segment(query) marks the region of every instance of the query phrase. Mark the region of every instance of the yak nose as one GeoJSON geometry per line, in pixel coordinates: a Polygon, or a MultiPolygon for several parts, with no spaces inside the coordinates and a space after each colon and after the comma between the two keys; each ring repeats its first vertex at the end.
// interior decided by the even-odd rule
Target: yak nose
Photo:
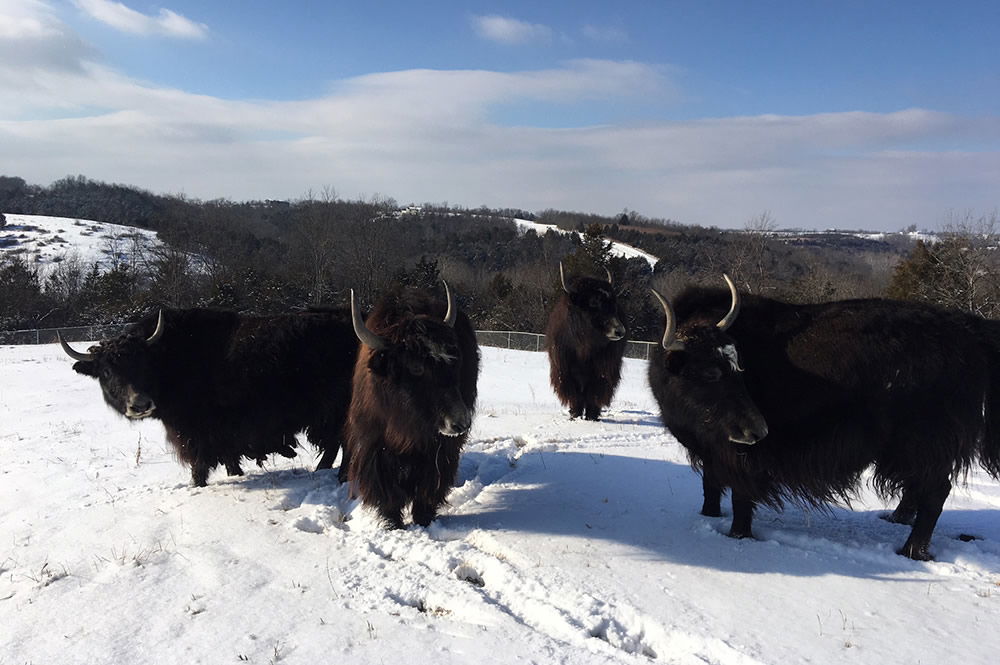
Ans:
{"type": "Polygon", "coordinates": [[[622,339],[626,333],[624,326],[618,320],[614,320],[609,328],[607,336],[610,340],[615,341],[622,339]]]}
{"type": "Polygon", "coordinates": [[[748,445],[754,445],[766,437],[769,431],[766,423],[762,419],[757,422],[743,426],[740,430],[738,434],[729,436],[732,442],[748,445]]]}
{"type": "Polygon", "coordinates": [[[449,417],[445,417],[442,425],[439,429],[440,433],[444,435],[453,437],[460,436],[468,432],[471,427],[472,416],[467,410],[463,413],[455,414],[449,417]]]}

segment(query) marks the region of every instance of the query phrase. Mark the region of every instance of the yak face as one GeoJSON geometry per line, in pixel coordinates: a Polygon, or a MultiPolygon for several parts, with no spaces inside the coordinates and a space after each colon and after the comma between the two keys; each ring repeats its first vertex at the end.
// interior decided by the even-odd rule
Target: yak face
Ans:
{"type": "Polygon", "coordinates": [[[89,348],[87,353],[77,352],[59,337],[59,341],[68,355],[77,360],[73,366],[74,371],[98,379],[101,387],[104,399],[108,405],[129,419],[141,419],[154,415],[156,405],[152,395],[157,394],[158,373],[154,365],[155,352],[152,348],[162,334],[162,313],[156,331],[150,338],[134,331],[115,339],[105,341],[89,348]]]}
{"type": "Polygon", "coordinates": [[[443,321],[426,314],[409,315],[394,323],[386,334],[377,334],[371,331],[362,320],[351,292],[352,316],[356,333],[360,341],[372,350],[367,369],[380,380],[388,413],[408,412],[409,416],[422,420],[424,425],[431,425],[437,433],[453,437],[462,436],[471,428],[473,414],[472,406],[465,403],[460,390],[461,382],[462,357],[454,327],[457,313],[450,291],[445,283],[448,305],[443,321]]]}
{"type": "Polygon", "coordinates": [[[663,407],[668,426],[674,421],[680,428],[695,432],[700,440],[707,442],[729,442],[747,445],[755,444],[767,435],[767,425],[747,390],[735,342],[725,334],[711,327],[702,326],[678,335],[681,346],[662,352],[654,362],[661,362],[660,375],[669,396],[663,407]]]}
{"type": "Polygon", "coordinates": [[[393,403],[411,405],[413,411],[423,415],[439,434],[458,437],[471,429],[472,411],[465,403],[459,390],[461,364],[462,360],[454,330],[442,323],[423,317],[412,320],[405,330],[400,330],[402,341],[388,344],[385,348],[373,352],[368,367],[376,376],[381,377],[393,403]]]}
{"type": "Polygon", "coordinates": [[[568,295],[572,307],[578,316],[587,322],[592,329],[610,341],[618,341],[624,338],[627,330],[618,317],[616,298],[610,284],[591,279],[580,279],[568,295]]]}
{"type": "Polygon", "coordinates": [[[568,312],[571,322],[571,326],[581,338],[596,338],[603,341],[608,340],[614,342],[622,340],[626,334],[626,329],[618,317],[616,298],[612,286],[611,272],[606,269],[607,281],[585,277],[578,277],[567,282],[562,262],[559,263],[560,281],[568,303],[568,312]]]}
{"type": "Polygon", "coordinates": [[[704,444],[725,445],[729,442],[746,445],[753,445],[768,435],[768,428],[765,420],[747,390],[736,340],[726,332],[735,321],[740,309],[739,295],[731,279],[725,276],[732,293],[732,305],[728,314],[717,323],[697,318],[685,322],[679,331],[670,303],[654,290],[654,294],[663,306],[665,317],[665,329],[660,349],[653,356],[650,379],[661,406],[665,423],[672,431],[688,433],[704,444]]]}

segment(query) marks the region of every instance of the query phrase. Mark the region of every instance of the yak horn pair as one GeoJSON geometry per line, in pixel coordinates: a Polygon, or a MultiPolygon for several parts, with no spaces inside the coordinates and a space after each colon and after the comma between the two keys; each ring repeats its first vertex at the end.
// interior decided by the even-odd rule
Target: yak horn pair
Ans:
{"type": "MultiPolygon", "coordinates": [[[[571,291],[567,288],[564,277],[564,271],[562,262],[560,261],[559,265],[560,273],[560,281],[563,289],[568,295],[571,291]]],[[[607,277],[607,282],[612,285],[612,276],[609,269],[606,267],[604,267],[607,277]]]]}
{"type": "MultiPolygon", "coordinates": [[[[387,343],[385,339],[370,330],[363,321],[356,305],[354,289],[350,289],[352,321],[356,335],[361,342],[370,348],[377,351],[386,347],[387,343]]],[[[442,279],[446,293],[447,309],[443,322],[450,327],[454,327],[457,316],[457,309],[454,304],[453,298],[447,283],[442,279]]]]}
{"type": "MultiPolygon", "coordinates": [[[[652,293],[660,302],[665,314],[665,329],[661,344],[666,351],[683,350],[683,342],[675,339],[676,329],[676,320],[670,303],[659,293],[655,289],[651,289],[652,293]]],[[[730,289],[732,300],[729,312],[715,326],[722,331],[727,330],[735,321],[739,313],[741,303],[739,294],[735,285],[727,274],[722,274],[730,289]]]]}
{"type": "MultiPolygon", "coordinates": [[[[65,353],[75,360],[80,361],[94,361],[95,355],[91,353],[84,353],[74,350],[62,337],[57,330],[57,338],[61,346],[65,353]]],[[[149,346],[157,342],[162,336],[165,328],[163,310],[159,311],[157,326],[154,332],[146,341],[146,345],[149,346]]]]}

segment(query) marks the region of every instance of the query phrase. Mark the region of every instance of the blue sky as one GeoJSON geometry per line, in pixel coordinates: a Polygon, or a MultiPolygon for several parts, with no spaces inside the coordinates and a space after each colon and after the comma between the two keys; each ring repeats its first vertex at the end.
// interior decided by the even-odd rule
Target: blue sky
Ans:
{"type": "Polygon", "coordinates": [[[782,226],[896,229],[912,224],[933,229],[958,216],[991,214],[1000,204],[1000,57],[994,43],[1000,30],[1000,2],[777,1],[577,2],[230,2],[67,0],[0,0],[0,172],[44,184],[69,173],[202,198],[296,198],[331,186],[343,197],[391,196],[401,203],[432,201],[541,210],[549,207],[612,214],[625,209],[686,222],[737,228],[766,210],[782,226]]]}

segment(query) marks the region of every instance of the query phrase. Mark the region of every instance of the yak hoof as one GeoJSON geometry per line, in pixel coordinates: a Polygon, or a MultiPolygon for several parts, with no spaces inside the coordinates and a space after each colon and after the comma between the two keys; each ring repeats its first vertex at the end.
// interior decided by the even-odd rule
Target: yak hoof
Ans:
{"type": "Polygon", "coordinates": [[[908,542],[901,549],[897,550],[897,554],[901,555],[916,561],[933,561],[934,557],[929,553],[927,545],[915,545],[908,542]]]}
{"type": "Polygon", "coordinates": [[[744,539],[753,538],[753,535],[751,531],[745,531],[741,529],[737,529],[733,528],[727,534],[728,537],[741,540],[744,539]]]}
{"type": "Polygon", "coordinates": [[[699,514],[708,517],[721,517],[722,515],[721,508],[716,506],[717,507],[703,507],[699,514]]]}

